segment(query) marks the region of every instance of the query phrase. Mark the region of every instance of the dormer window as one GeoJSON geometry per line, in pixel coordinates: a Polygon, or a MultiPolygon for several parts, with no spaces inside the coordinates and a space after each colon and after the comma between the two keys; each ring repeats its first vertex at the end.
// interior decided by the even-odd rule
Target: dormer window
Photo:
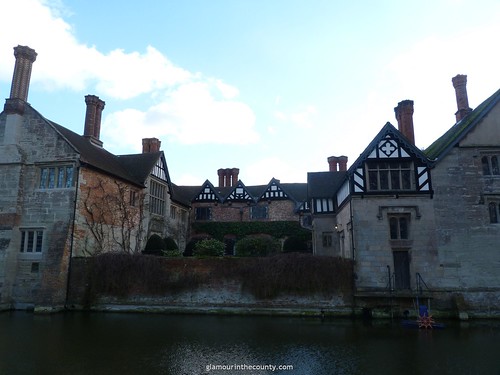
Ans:
{"type": "Polygon", "coordinates": [[[414,190],[413,165],[410,161],[370,161],[366,163],[368,182],[369,191],[381,191],[404,190],[414,190]]]}

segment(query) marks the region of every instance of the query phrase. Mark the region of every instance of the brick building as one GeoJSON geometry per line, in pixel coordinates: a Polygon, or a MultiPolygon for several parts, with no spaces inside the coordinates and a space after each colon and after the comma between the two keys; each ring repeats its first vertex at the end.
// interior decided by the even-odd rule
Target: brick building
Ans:
{"type": "MultiPolygon", "coordinates": [[[[191,206],[190,225],[193,229],[190,234],[193,239],[206,234],[195,231],[195,224],[205,222],[233,222],[237,223],[268,222],[295,222],[305,227],[309,226],[310,218],[307,197],[307,185],[303,183],[282,183],[273,177],[267,185],[247,186],[239,179],[239,168],[222,168],[217,171],[218,175],[218,185],[214,186],[208,179],[200,186],[181,186],[177,188],[185,198],[186,203],[191,206]]],[[[237,236],[233,233],[227,232],[224,238],[227,254],[234,254],[234,241],[237,236]]]]}

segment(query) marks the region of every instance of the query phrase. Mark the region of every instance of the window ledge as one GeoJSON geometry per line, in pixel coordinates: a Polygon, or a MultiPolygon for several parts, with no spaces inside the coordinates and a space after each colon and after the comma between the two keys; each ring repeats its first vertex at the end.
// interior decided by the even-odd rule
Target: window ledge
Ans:
{"type": "Polygon", "coordinates": [[[412,247],[413,243],[413,240],[390,240],[389,243],[392,248],[408,248],[412,247]]]}

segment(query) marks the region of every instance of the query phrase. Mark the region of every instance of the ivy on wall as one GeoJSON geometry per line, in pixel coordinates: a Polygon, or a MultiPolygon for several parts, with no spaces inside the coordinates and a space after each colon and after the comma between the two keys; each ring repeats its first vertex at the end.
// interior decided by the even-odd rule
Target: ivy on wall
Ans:
{"type": "Polygon", "coordinates": [[[298,222],[290,221],[277,221],[273,222],[194,222],[192,227],[195,233],[202,234],[207,234],[212,237],[221,241],[223,240],[226,235],[231,235],[235,236],[237,240],[249,235],[256,234],[267,234],[279,239],[292,236],[297,237],[306,241],[311,239],[311,233],[309,230],[302,228],[298,222]]]}

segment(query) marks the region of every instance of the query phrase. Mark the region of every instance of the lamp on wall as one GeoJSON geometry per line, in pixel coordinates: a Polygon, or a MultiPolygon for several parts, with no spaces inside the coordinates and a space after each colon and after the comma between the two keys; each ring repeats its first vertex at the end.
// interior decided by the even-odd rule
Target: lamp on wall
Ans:
{"type": "Polygon", "coordinates": [[[335,227],[334,227],[337,232],[341,232],[342,230],[342,224],[336,224],[335,227]]]}

